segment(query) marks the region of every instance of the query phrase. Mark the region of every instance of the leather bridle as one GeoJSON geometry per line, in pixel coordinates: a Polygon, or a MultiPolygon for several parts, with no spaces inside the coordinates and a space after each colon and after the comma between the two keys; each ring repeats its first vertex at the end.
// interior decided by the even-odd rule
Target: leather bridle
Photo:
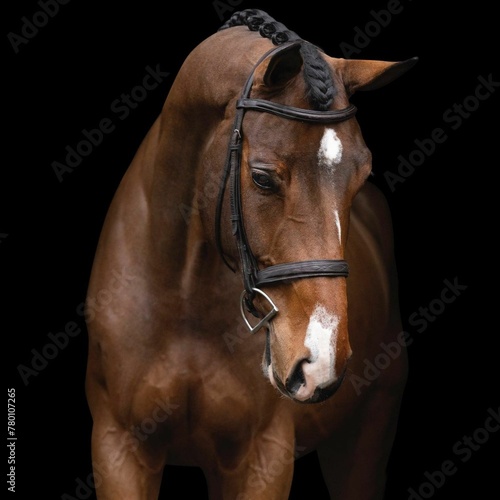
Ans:
{"type": "Polygon", "coordinates": [[[355,106],[351,105],[341,110],[325,111],[310,110],[288,106],[261,99],[253,99],[249,97],[256,68],[268,57],[292,46],[302,44],[301,40],[283,44],[270,50],[261,57],[252,70],[243,88],[241,96],[236,105],[236,113],[230,141],[216,209],[215,232],[217,248],[225,264],[234,271],[224,255],[221,238],[221,217],[226,186],[229,178],[230,190],[231,229],[235,238],[240,258],[244,289],[240,297],[240,308],[244,321],[252,334],[267,324],[277,314],[278,309],[270,297],[258,287],[265,285],[271,285],[284,281],[314,277],[348,277],[348,263],[344,260],[312,260],[279,264],[260,269],[250,246],[245,230],[242,212],[241,189],[241,171],[243,131],[242,127],[244,115],[247,110],[270,113],[283,118],[316,123],[333,123],[345,121],[353,117],[356,112],[355,106]],[[267,300],[271,308],[263,317],[252,304],[257,294],[267,300]],[[253,327],[246,317],[245,309],[261,320],[253,327]]]}

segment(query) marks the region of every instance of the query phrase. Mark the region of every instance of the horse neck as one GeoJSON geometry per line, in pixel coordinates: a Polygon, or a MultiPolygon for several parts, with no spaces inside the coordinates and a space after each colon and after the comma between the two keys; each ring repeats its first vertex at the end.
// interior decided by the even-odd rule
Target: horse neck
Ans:
{"type": "MultiPolygon", "coordinates": [[[[223,118],[224,107],[213,101],[213,93],[206,84],[217,77],[205,74],[201,79],[192,68],[197,66],[192,63],[182,67],[173,85],[160,116],[146,138],[143,152],[138,152],[136,160],[140,163],[138,170],[146,181],[148,211],[148,237],[150,244],[148,251],[151,269],[162,276],[163,281],[180,293],[182,301],[192,301],[194,297],[205,295],[217,279],[216,275],[222,271],[223,264],[213,245],[208,243],[200,219],[200,211],[211,208],[199,205],[199,193],[205,189],[200,178],[202,158],[208,143],[213,139],[214,133],[223,118]]],[[[221,162],[220,169],[211,176],[212,201],[215,208],[215,188],[219,186],[223,166],[221,162]]]]}
{"type": "MultiPolygon", "coordinates": [[[[146,167],[148,214],[148,220],[152,249],[156,263],[162,267],[172,267],[172,271],[178,271],[187,255],[188,240],[194,238],[193,231],[196,227],[190,223],[197,211],[195,197],[200,154],[203,148],[206,130],[197,130],[198,124],[196,119],[185,119],[185,111],[178,108],[171,95],[165,105],[161,115],[149,133],[146,142],[152,142],[153,162],[146,167]]],[[[147,160],[147,152],[141,160],[147,160]]]]}
{"type": "MultiPolygon", "coordinates": [[[[104,286],[107,269],[125,269],[134,274],[145,302],[157,301],[159,297],[170,297],[164,308],[173,311],[183,307],[186,317],[194,318],[195,314],[189,307],[197,307],[198,315],[206,313],[218,316],[209,308],[220,293],[220,302],[227,304],[227,298],[235,295],[235,286],[239,288],[240,284],[222,262],[213,244],[209,244],[200,221],[200,211],[215,210],[216,192],[205,208],[197,205],[197,195],[204,186],[200,175],[203,156],[212,140],[221,141],[221,160],[214,163],[213,186],[220,184],[225,154],[223,144],[233,118],[225,115],[227,104],[236,97],[251,67],[251,59],[245,61],[249,68],[241,68],[240,58],[235,56],[232,61],[227,57],[228,35],[204,42],[188,56],[173,83],[162,111],[138,150],[118,189],[107,216],[96,255],[96,262],[91,282],[91,290],[97,291],[104,286]],[[233,77],[235,81],[228,81],[227,75],[233,77]]],[[[241,53],[245,53],[243,44],[239,41],[241,53]]],[[[209,321],[206,315],[203,322],[208,325],[209,321]]]]}

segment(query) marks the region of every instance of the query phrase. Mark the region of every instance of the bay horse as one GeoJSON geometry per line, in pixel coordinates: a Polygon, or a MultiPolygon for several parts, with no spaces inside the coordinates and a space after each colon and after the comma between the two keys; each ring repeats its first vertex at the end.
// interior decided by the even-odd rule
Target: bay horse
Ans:
{"type": "Polygon", "coordinates": [[[374,378],[366,379],[366,366],[392,345],[403,345],[390,213],[384,196],[367,178],[371,171],[371,154],[364,142],[349,97],[356,91],[380,88],[405,72],[417,61],[391,62],[332,58],[260,10],[249,9],[235,13],[222,28],[195,47],[180,68],[160,114],[142,142],[111,202],[98,243],[88,289],[88,301],[107,296],[106,305],[88,317],[89,351],[85,390],[93,420],[91,448],[98,499],[156,499],[166,464],[200,467],[205,475],[210,499],[288,499],[296,458],[316,449],[331,499],[382,499],[386,467],[394,437],[407,369],[406,352],[401,346],[374,378]]]}

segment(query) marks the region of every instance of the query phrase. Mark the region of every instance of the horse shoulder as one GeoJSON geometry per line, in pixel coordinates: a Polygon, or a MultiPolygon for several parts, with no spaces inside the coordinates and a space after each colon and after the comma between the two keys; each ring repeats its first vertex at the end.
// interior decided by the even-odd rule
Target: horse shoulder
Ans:
{"type": "Polygon", "coordinates": [[[394,258],[394,242],[392,218],[389,205],[385,196],[379,188],[368,181],[362,188],[355,198],[353,204],[351,211],[351,219],[356,219],[360,223],[360,227],[371,237],[377,246],[377,250],[381,252],[385,262],[390,263],[394,258]]]}
{"type": "MultiPolygon", "coordinates": [[[[391,214],[389,205],[383,193],[373,184],[367,182],[355,199],[352,208],[347,252],[350,265],[350,275],[348,279],[349,313],[349,321],[354,351],[357,344],[361,354],[361,359],[374,359],[380,352],[384,352],[380,345],[396,342],[400,343],[403,330],[400,314],[399,301],[399,288],[391,214]]],[[[385,370],[385,376],[394,371],[394,381],[404,380],[405,360],[404,349],[399,349],[400,355],[391,364],[391,370],[385,370]]]]}

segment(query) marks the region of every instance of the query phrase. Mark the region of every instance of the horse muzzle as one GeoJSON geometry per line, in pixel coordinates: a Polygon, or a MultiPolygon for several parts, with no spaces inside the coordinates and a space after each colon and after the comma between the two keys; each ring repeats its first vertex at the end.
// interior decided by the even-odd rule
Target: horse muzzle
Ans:
{"type": "Polygon", "coordinates": [[[306,379],[300,369],[295,370],[294,374],[291,378],[287,379],[286,383],[283,383],[277,374],[273,370],[270,366],[269,371],[271,384],[277,388],[282,394],[296,402],[306,404],[313,404],[322,402],[334,395],[341,385],[345,376],[346,369],[338,376],[320,385],[315,385],[313,381],[306,379]]]}

